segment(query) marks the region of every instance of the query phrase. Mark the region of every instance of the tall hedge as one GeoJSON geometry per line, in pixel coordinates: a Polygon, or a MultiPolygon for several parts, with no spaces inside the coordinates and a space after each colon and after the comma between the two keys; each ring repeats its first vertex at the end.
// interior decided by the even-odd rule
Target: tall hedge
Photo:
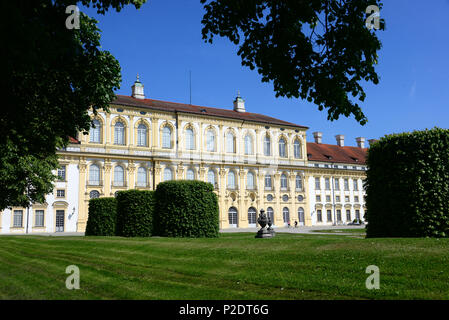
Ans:
{"type": "Polygon", "coordinates": [[[176,180],[178,181],[168,181],[160,183],[155,191],[156,199],[155,222],[154,220],[155,234],[162,236],[177,237],[218,237],[219,233],[219,213],[218,200],[211,184],[199,181],[176,180]]]}
{"type": "Polygon", "coordinates": [[[117,202],[117,223],[116,236],[133,237],[148,237],[152,235],[153,229],[154,194],[154,191],[135,190],[119,191],[116,196],[117,202]]]}
{"type": "Polygon", "coordinates": [[[384,137],[369,148],[367,162],[368,166],[366,182],[367,232],[367,237],[449,237],[449,130],[445,129],[435,128],[430,130],[390,135],[384,137]]]}
{"type": "Polygon", "coordinates": [[[88,219],[85,232],[85,236],[114,236],[116,228],[116,216],[117,202],[115,198],[97,198],[89,200],[88,213],[88,219]]]}

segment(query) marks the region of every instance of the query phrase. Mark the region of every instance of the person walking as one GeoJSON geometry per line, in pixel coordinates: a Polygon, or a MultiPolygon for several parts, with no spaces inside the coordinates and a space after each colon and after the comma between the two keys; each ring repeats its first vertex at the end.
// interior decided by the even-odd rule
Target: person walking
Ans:
{"type": "Polygon", "coordinates": [[[298,224],[298,223],[295,219],[295,224],[294,222],[295,228],[297,228],[298,224]]]}

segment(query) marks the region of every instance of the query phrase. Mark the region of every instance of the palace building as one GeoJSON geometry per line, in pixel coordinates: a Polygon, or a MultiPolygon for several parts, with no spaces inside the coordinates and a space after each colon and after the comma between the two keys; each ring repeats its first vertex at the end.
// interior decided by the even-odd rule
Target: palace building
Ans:
{"type": "Polygon", "coordinates": [[[212,183],[218,196],[220,212],[220,229],[256,227],[258,212],[263,208],[271,218],[275,227],[282,227],[295,222],[302,226],[346,224],[356,219],[363,219],[365,209],[363,184],[366,169],[365,160],[366,155],[365,138],[356,138],[357,146],[344,146],[344,135],[336,135],[336,145],[322,144],[322,133],[313,132],[313,142],[307,142],[307,127],[247,111],[244,100],[239,95],[235,98],[233,109],[223,109],[154,100],[145,97],[143,84],[137,79],[133,86],[131,96],[120,95],[111,103],[109,114],[100,110],[96,116],[90,112],[94,126],[87,135],[80,134],[63,150],[58,151],[61,167],[58,171],[59,180],[54,183],[54,192],[46,197],[46,202],[27,208],[14,207],[0,212],[0,233],[84,232],[88,216],[88,203],[91,198],[112,197],[119,191],[129,189],[154,190],[159,182],[174,179],[195,179],[212,183]]]}

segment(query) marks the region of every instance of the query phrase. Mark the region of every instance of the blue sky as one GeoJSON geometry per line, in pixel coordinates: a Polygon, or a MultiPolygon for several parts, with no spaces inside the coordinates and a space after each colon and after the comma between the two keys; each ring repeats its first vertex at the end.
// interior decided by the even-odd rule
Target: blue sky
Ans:
{"type": "Polygon", "coordinates": [[[104,16],[95,14],[94,10],[84,8],[80,10],[96,18],[102,31],[102,48],[111,52],[119,60],[122,70],[122,84],[118,94],[131,95],[130,88],[138,72],[145,87],[145,93],[148,98],[185,103],[189,103],[189,69],[192,73],[192,104],[230,109],[238,89],[245,100],[247,111],[259,113],[309,127],[307,134],[309,142],[313,140],[312,131],[323,131],[323,143],[336,144],[335,135],[345,134],[345,145],[356,145],[355,138],[361,136],[369,139],[382,137],[387,134],[436,127],[449,128],[449,0],[385,0],[380,14],[386,21],[386,30],[378,33],[383,45],[376,70],[380,77],[379,85],[367,84],[363,85],[368,96],[361,106],[369,122],[363,127],[353,119],[341,117],[336,121],[327,121],[327,111],[319,111],[315,105],[299,99],[276,98],[271,83],[262,83],[257,71],[241,66],[241,59],[236,53],[238,49],[226,39],[216,37],[213,44],[205,43],[201,37],[201,19],[204,12],[199,0],[150,0],[138,10],[130,5],[118,13],[111,11],[104,16]]]}

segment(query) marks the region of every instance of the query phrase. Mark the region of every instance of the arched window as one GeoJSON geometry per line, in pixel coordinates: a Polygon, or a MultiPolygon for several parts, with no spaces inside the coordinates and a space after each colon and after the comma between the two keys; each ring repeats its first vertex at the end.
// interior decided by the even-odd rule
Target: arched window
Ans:
{"type": "Polygon", "coordinates": [[[167,181],[172,180],[172,170],[169,168],[165,168],[164,171],[164,181],[167,181]]]}
{"type": "Polygon", "coordinates": [[[265,189],[268,190],[272,190],[272,176],[268,174],[266,174],[265,177],[265,189]]]}
{"type": "Polygon", "coordinates": [[[228,132],[226,138],[226,152],[231,153],[235,153],[235,137],[232,132],[228,132]]]}
{"type": "Polygon", "coordinates": [[[302,190],[303,186],[302,188],[302,179],[301,175],[297,174],[299,175],[296,175],[296,189],[298,190],[302,190]]]}
{"type": "Polygon", "coordinates": [[[274,225],[274,211],[272,207],[268,207],[267,210],[267,216],[271,221],[274,225]]]}
{"type": "Polygon", "coordinates": [[[289,225],[288,224],[290,221],[289,211],[288,207],[284,207],[283,210],[283,220],[285,225],[289,225]]]}
{"type": "Polygon", "coordinates": [[[233,171],[229,171],[228,176],[228,188],[233,189],[237,188],[236,187],[235,174],[233,171]]]}
{"type": "Polygon", "coordinates": [[[254,179],[254,174],[252,172],[248,172],[247,177],[247,189],[251,189],[250,190],[254,189],[255,182],[254,179]]]}
{"type": "Polygon", "coordinates": [[[100,167],[94,164],[89,167],[89,184],[92,185],[100,185],[100,167]]]}
{"type": "Polygon", "coordinates": [[[282,174],[281,177],[281,188],[282,190],[286,190],[288,187],[288,183],[287,176],[284,174],[282,174]]]}
{"type": "Polygon", "coordinates": [[[95,190],[92,190],[89,194],[90,199],[92,199],[99,198],[100,196],[100,195],[99,191],[95,190]]]}
{"type": "Polygon", "coordinates": [[[266,156],[270,156],[271,154],[271,140],[269,136],[267,134],[264,139],[264,155],[266,156]]]}
{"type": "Polygon", "coordinates": [[[142,123],[138,125],[137,132],[137,145],[140,146],[147,146],[147,126],[144,124],[142,123]]]}
{"type": "Polygon", "coordinates": [[[245,154],[248,155],[253,154],[252,138],[249,134],[245,136],[245,154]]]}
{"type": "Polygon", "coordinates": [[[194,170],[192,169],[188,169],[186,175],[186,179],[189,180],[194,180],[195,178],[194,170]]]}
{"type": "Polygon", "coordinates": [[[251,227],[256,227],[257,219],[257,212],[255,208],[254,207],[250,207],[248,211],[248,226],[251,227]]]}
{"type": "Polygon", "coordinates": [[[143,187],[147,186],[147,171],[145,167],[139,167],[137,173],[137,185],[143,187]]]}
{"type": "Polygon", "coordinates": [[[235,207],[231,207],[228,212],[229,223],[229,227],[237,227],[238,225],[238,213],[236,208],[235,207]]]}
{"type": "Polygon", "coordinates": [[[301,206],[299,209],[298,207],[298,217],[299,223],[302,223],[303,225],[304,221],[304,210],[301,206]]]}
{"type": "Polygon", "coordinates": [[[286,142],[284,138],[281,138],[279,141],[279,155],[280,157],[284,157],[288,156],[286,154],[286,142]]]}
{"type": "Polygon", "coordinates": [[[171,139],[172,141],[171,134],[172,134],[171,129],[169,126],[164,126],[163,130],[162,131],[162,147],[165,148],[169,148],[169,150],[172,146],[171,145],[171,139]]]}
{"type": "Polygon", "coordinates": [[[194,132],[192,128],[187,128],[185,132],[186,132],[186,149],[189,150],[194,150],[195,148],[194,132]]]}
{"type": "Polygon", "coordinates": [[[124,186],[124,170],[122,166],[119,165],[114,168],[114,186],[124,186]]]}
{"type": "Polygon", "coordinates": [[[299,141],[300,140],[295,140],[294,145],[294,158],[298,159],[301,158],[301,145],[299,141]]]}
{"type": "Polygon", "coordinates": [[[215,172],[213,170],[209,170],[208,173],[208,182],[212,184],[214,187],[214,188],[216,187],[215,182],[216,178],[215,180],[215,172]]]}
{"type": "Polygon", "coordinates": [[[206,134],[206,150],[210,152],[214,152],[215,150],[215,134],[213,130],[208,130],[206,134]]]}
{"type": "Polygon", "coordinates": [[[114,144],[119,145],[124,145],[125,143],[125,128],[124,124],[120,121],[117,121],[114,128],[114,144]]]}
{"type": "Polygon", "coordinates": [[[99,120],[95,119],[92,121],[92,125],[90,129],[90,142],[95,143],[101,143],[101,124],[99,120]]]}

